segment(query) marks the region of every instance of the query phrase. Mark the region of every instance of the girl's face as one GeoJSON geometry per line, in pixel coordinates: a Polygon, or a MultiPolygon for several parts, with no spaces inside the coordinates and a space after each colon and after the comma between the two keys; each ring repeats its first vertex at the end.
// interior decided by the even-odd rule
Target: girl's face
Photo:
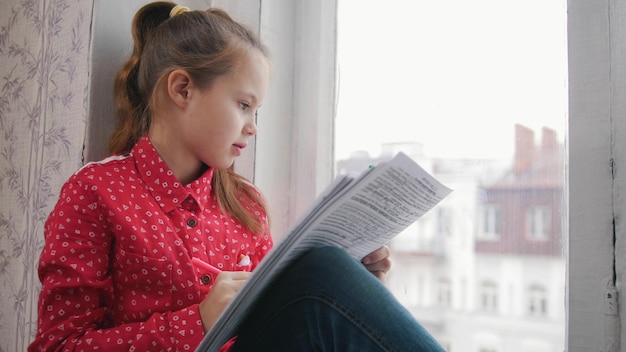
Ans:
{"type": "MultiPolygon", "coordinates": [[[[257,130],[255,119],[257,110],[264,100],[269,81],[270,71],[268,60],[259,52],[251,50],[247,60],[243,60],[231,73],[218,77],[208,88],[192,90],[188,103],[181,117],[173,127],[178,138],[177,149],[173,154],[179,160],[173,160],[171,164],[179,164],[184,161],[187,165],[182,169],[189,170],[194,168],[194,163],[199,167],[204,164],[217,169],[229,168],[247,146],[250,138],[256,134],[257,130]]],[[[186,175],[177,175],[179,179],[186,175]]]]}

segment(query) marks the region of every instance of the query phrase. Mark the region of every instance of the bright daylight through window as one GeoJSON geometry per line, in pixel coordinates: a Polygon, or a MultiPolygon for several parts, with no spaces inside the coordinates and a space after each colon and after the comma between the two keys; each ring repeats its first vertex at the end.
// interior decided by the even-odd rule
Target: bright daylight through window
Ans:
{"type": "Polygon", "coordinates": [[[393,253],[393,266],[388,287],[449,352],[561,352],[564,348],[565,259],[562,251],[565,219],[564,143],[567,107],[566,1],[505,1],[487,0],[442,2],[393,0],[384,2],[338,0],[338,44],[339,81],[335,144],[335,169],[337,174],[361,170],[391,158],[399,151],[405,152],[454,192],[390,243],[393,253]]]}

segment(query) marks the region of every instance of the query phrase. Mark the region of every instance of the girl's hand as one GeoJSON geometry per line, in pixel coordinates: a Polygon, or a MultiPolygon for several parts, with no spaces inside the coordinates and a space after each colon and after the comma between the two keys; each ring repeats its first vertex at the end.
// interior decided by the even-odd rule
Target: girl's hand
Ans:
{"type": "Polygon", "coordinates": [[[381,282],[386,283],[386,273],[390,270],[391,266],[390,252],[390,248],[386,246],[383,246],[368,255],[362,259],[362,263],[363,263],[367,270],[374,274],[381,282]]]}
{"type": "Polygon", "coordinates": [[[209,331],[215,323],[226,306],[232,299],[252,273],[242,271],[230,272],[227,271],[219,273],[213,286],[204,300],[200,303],[199,308],[201,318],[205,332],[209,331]]]}

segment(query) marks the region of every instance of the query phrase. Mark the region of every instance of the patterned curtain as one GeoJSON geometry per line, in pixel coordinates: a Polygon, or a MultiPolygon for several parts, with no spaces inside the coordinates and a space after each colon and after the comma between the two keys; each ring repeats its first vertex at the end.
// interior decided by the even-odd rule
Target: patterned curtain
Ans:
{"type": "Polygon", "coordinates": [[[81,164],[88,115],[90,42],[93,1],[77,0],[1,0],[0,23],[0,242],[0,351],[25,351],[35,332],[37,315],[37,300],[40,287],[36,266],[43,243],[43,227],[45,219],[56,201],[61,185],[81,164]]]}

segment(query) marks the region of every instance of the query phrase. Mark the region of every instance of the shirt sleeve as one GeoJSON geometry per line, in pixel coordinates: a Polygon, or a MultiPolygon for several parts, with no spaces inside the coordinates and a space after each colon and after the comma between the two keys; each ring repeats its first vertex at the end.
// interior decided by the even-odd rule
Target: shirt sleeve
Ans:
{"type": "Polygon", "coordinates": [[[44,231],[45,243],[40,258],[38,272],[42,285],[38,306],[38,327],[36,337],[29,347],[29,351],[152,351],[195,350],[204,336],[204,332],[197,303],[177,311],[151,314],[143,321],[114,326],[110,322],[108,305],[114,292],[109,266],[113,238],[107,226],[106,217],[98,203],[97,195],[89,191],[89,185],[73,177],[64,186],[57,204],[46,222],[44,231]]]}

